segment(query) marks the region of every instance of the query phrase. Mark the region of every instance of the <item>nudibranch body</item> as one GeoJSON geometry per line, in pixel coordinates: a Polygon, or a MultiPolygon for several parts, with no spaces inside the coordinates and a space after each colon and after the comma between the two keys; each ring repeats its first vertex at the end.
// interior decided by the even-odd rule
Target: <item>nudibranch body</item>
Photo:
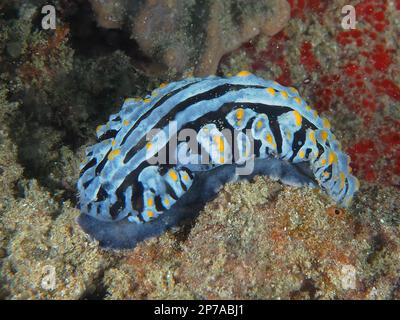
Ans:
{"type": "Polygon", "coordinates": [[[225,182],[240,178],[248,178],[261,173],[291,185],[319,186],[340,205],[348,206],[358,188],[358,181],[351,173],[348,156],[341,151],[340,144],[331,131],[329,120],[321,117],[301,99],[296,89],[284,87],[276,82],[263,79],[244,71],[235,76],[224,78],[213,76],[205,78],[191,78],[161,86],[144,99],[127,99],[120,112],[110,117],[108,123],[96,129],[98,142],[86,150],[87,159],[82,165],[78,186],[81,213],[79,222],[83,229],[99,241],[102,246],[114,248],[131,248],[143,239],[157,235],[187,218],[195,215],[197,204],[209,200],[225,182]],[[252,161],[251,172],[238,176],[237,168],[252,161]],[[193,139],[179,139],[182,132],[195,132],[193,139]],[[163,161],[153,162],[162,154],[167,155],[163,161]],[[159,130],[151,137],[147,134],[153,130],[159,130]]]}

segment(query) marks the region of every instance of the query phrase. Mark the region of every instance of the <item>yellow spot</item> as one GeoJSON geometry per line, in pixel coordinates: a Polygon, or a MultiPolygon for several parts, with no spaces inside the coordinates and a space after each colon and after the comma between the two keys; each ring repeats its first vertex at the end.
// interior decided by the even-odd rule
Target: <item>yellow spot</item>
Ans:
{"type": "Polygon", "coordinates": [[[337,157],[336,153],[332,152],[329,154],[329,158],[328,161],[329,159],[329,164],[336,163],[337,161],[337,157]]]}
{"type": "Polygon", "coordinates": [[[328,137],[328,132],[326,131],[321,131],[320,136],[323,141],[326,141],[328,137]]]}
{"type": "Polygon", "coordinates": [[[273,138],[271,134],[269,132],[266,136],[266,140],[269,144],[273,144],[273,138]]]}
{"type": "Polygon", "coordinates": [[[288,97],[288,93],[285,91],[281,91],[281,94],[283,98],[287,99],[288,97]]]}
{"type": "Polygon", "coordinates": [[[342,171],[340,174],[340,188],[343,189],[345,185],[345,175],[342,171]]]}
{"type": "Polygon", "coordinates": [[[329,172],[325,172],[322,174],[326,177],[329,177],[330,173],[329,175],[329,172]]]}
{"type": "Polygon", "coordinates": [[[165,198],[164,201],[165,205],[169,205],[170,203],[169,199],[167,198],[165,198]]]}
{"type": "Polygon", "coordinates": [[[125,99],[124,103],[128,103],[135,102],[138,100],[132,98],[128,98],[126,99],[125,99]]]}
{"type": "Polygon", "coordinates": [[[315,133],[314,131],[310,131],[309,136],[310,139],[313,144],[316,144],[315,133]]]}
{"type": "Polygon", "coordinates": [[[326,165],[326,159],[322,159],[321,162],[322,167],[323,166],[326,165]]]}
{"type": "Polygon", "coordinates": [[[225,161],[224,156],[221,156],[220,159],[220,163],[222,163],[222,165],[225,161]]]}
{"type": "Polygon", "coordinates": [[[152,100],[148,98],[143,101],[146,103],[148,103],[152,100]]]}
{"type": "Polygon", "coordinates": [[[288,130],[286,133],[286,137],[290,140],[291,138],[291,134],[288,130]]]}
{"type": "Polygon", "coordinates": [[[326,118],[324,118],[322,119],[324,128],[329,129],[331,128],[331,125],[328,119],[326,118]]]}
{"type": "Polygon", "coordinates": [[[300,105],[301,103],[301,99],[299,97],[295,97],[294,99],[297,103],[298,104],[300,105]]]}
{"type": "Polygon", "coordinates": [[[150,142],[149,141],[146,145],[146,149],[149,150],[152,148],[152,143],[150,142]]]}
{"type": "Polygon", "coordinates": [[[312,110],[311,106],[308,105],[304,108],[308,111],[312,110]]]}
{"type": "Polygon", "coordinates": [[[244,113],[244,109],[240,108],[238,110],[237,108],[236,114],[236,118],[239,120],[243,119],[244,113]]]}
{"type": "Polygon", "coordinates": [[[317,118],[318,116],[318,112],[314,110],[313,113],[314,117],[317,118]]]}
{"type": "Polygon", "coordinates": [[[214,136],[214,142],[215,142],[217,146],[219,151],[222,152],[224,152],[224,141],[222,137],[220,136],[214,136]]]}
{"type": "Polygon", "coordinates": [[[147,215],[149,218],[153,218],[154,217],[154,213],[151,211],[147,211],[147,215]]]}
{"type": "Polygon", "coordinates": [[[129,125],[129,121],[125,119],[124,121],[123,119],[123,124],[124,126],[128,126],[129,125]]]}
{"type": "Polygon", "coordinates": [[[113,150],[109,153],[108,158],[109,161],[111,161],[121,153],[120,149],[117,149],[113,150]]]}
{"type": "Polygon", "coordinates": [[[96,132],[99,132],[101,130],[102,126],[103,125],[100,125],[96,127],[96,132]]]}
{"type": "Polygon", "coordinates": [[[170,170],[169,173],[168,173],[172,180],[176,182],[178,179],[177,173],[173,170],[170,170]]]}
{"type": "Polygon", "coordinates": [[[305,154],[305,151],[304,150],[300,150],[298,154],[298,155],[301,159],[304,158],[305,154]]]}
{"type": "Polygon", "coordinates": [[[297,89],[293,87],[289,87],[289,88],[292,92],[297,94],[298,92],[298,90],[297,89]]]}
{"type": "Polygon", "coordinates": [[[115,146],[116,142],[116,141],[114,138],[111,143],[112,146],[115,146]]]}
{"type": "Polygon", "coordinates": [[[298,111],[294,111],[294,114],[296,126],[301,126],[302,122],[302,117],[298,111]]]}
{"type": "Polygon", "coordinates": [[[272,88],[270,87],[265,90],[270,94],[270,95],[275,96],[275,90],[272,88]]]}
{"type": "Polygon", "coordinates": [[[237,76],[240,77],[245,77],[250,75],[252,74],[248,71],[242,71],[238,73],[237,76]]]}
{"type": "Polygon", "coordinates": [[[263,122],[260,120],[258,120],[256,124],[256,128],[259,129],[262,127],[263,122]]]}
{"type": "Polygon", "coordinates": [[[183,178],[186,182],[187,181],[189,180],[189,175],[186,173],[184,173],[183,178]]]}
{"type": "Polygon", "coordinates": [[[157,91],[153,91],[151,95],[153,97],[157,96],[158,94],[158,92],[157,91]]]}
{"type": "Polygon", "coordinates": [[[227,73],[226,77],[227,76],[228,77],[232,77],[232,73],[227,73]]]}
{"type": "Polygon", "coordinates": [[[153,198],[149,197],[147,200],[147,205],[148,207],[152,207],[153,205],[153,198]]]}
{"type": "Polygon", "coordinates": [[[352,171],[352,169],[349,165],[348,167],[348,172],[351,173],[352,171]]]}
{"type": "Polygon", "coordinates": [[[159,87],[159,88],[163,88],[167,86],[167,84],[165,83],[161,83],[159,87]]]}

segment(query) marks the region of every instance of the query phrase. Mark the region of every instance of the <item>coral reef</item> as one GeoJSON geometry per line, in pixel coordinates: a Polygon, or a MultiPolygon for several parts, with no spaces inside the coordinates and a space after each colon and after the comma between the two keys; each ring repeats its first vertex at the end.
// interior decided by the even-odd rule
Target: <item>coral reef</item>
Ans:
{"type": "MultiPolygon", "coordinates": [[[[75,222],[77,216],[75,186],[84,147],[93,143],[93,129],[119,108],[125,97],[140,96],[160,83],[174,77],[174,70],[162,79],[146,76],[136,68],[132,53],[118,42],[125,38],[111,22],[106,33],[95,27],[77,29],[75,17],[86,1],[55,1],[58,14],[56,31],[43,31],[37,26],[40,19],[38,7],[47,1],[14,1],[0,4],[0,297],[7,299],[98,299],[189,298],[400,299],[399,280],[400,268],[399,129],[399,50],[397,39],[400,17],[400,1],[353,1],[358,13],[357,30],[345,31],[340,27],[341,9],[348,1],[290,0],[292,15],[288,25],[271,39],[264,35],[256,37],[222,59],[217,71],[222,75],[248,69],[257,75],[297,87],[304,98],[321,113],[330,117],[336,134],[352,157],[355,174],[361,181],[361,190],[349,210],[338,210],[320,191],[288,187],[264,178],[226,185],[214,201],[209,202],[194,223],[142,243],[132,252],[104,252],[82,232],[75,222]],[[46,285],[49,270],[55,272],[54,287],[46,285]],[[82,33],[90,30],[104,37],[99,39],[82,33]]],[[[186,63],[183,73],[190,72],[191,63],[204,52],[195,52],[186,63]]],[[[111,19],[119,22],[121,11],[115,8],[111,19]]],[[[141,1],[137,4],[150,6],[157,2],[141,1]]]]}
{"type": "Polygon", "coordinates": [[[200,76],[214,74],[223,55],[237,48],[242,44],[261,33],[270,36],[274,35],[284,27],[289,17],[289,6],[286,0],[259,0],[244,1],[240,0],[220,1],[195,0],[187,1],[159,1],[155,0],[135,2],[109,0],[105,1],[90,0],[99,25],[104,28],[117,28],[127,30],[136,41],[143,52],[153,60],[160,62],[168,68],[180,73],[189,67],[195,66],[194,74],[200,76]]]}
{"type": "MultiPolygon", "coordinates": [[[[75,219],[79,211],[73,207],[70,201],[63,201],[60,194],[52,194],[39,185],[35,179],[26,179],[23,175],[23,169],[18,160],[18,146],[11,140],[10,130],[5,128],[3,124],[9,124],[20,107],[18,103],[9,103],[6,98],[7,90],[1,85],[0,90],[0,122],[2,126],[0,132],[0,284],[0,298],[27,299],[37,298],[76,299],[89,295],[96,290],[95,282],[105,268],[112,263],[108,255],[100,251],[96,243],[88,242],[86,236],[75,223],[75,219]],[[55,287],[46,287],[44,281],[49,267],[55,269],[55,287]]],[[[65,170],[71,169],[71,174],[78,171],[77,157],[65,148],[62,152],[65,154],[65,170]]],[[[72,182],[77,178],[71,175],[72,182]]]]}

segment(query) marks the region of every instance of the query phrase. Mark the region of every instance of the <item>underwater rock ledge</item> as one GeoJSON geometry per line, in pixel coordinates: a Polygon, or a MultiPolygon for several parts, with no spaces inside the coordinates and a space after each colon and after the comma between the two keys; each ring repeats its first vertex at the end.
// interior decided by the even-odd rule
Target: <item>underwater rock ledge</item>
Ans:
{"type": "Polygon", "coordinates": [[[144,53],[155,61],[163,63],[167,69],[180,73],[189,67],[195,66],[194,75],[201,76],[215,74],[220,60],[223,55],[239,47],[244,43],[260,34],[272,36],[280,31],[288,22],[290,15],[290,6],[286,0],[261,0],[240,1],[234,0],[224,1],[220,0],[214,1],[201,0],[191,1],[175,1],[153,0],[134,2],[123,0],[90,0],[94,12],[100,27],[114,29],[124,29],[135,39],[144,53]]]}

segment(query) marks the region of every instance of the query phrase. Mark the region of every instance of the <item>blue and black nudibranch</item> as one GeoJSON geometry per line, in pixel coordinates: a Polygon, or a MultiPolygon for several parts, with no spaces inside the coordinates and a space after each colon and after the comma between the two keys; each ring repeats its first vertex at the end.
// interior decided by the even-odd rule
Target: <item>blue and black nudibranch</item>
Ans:
{"type": "Polygon", "coordinates": [[[331,131],[329,121],[322,117],[301,99],[296,89],[284,87],[276,82],[262,79],[243,70],[235,76],[226,78],[215,77],[191,78],[161,86],[144,99],[127,99],[119,113],[111,116],[107,124],[97,128],[98,143],[88,148],[86,152],[87,158],[82,166],[78,186],[81,214],[78,220],[84,230],[99,241],[102,246],[112,248],[131,248],[144,239],[161,234],[164,230],[195,216],[199,205],[212,198],[224,183],[240,178],[250,178],[256,175],[266,175],[290,185],[319,186],[340,205],[348,206],[358,188],[358,181],[351,173],[348,156],[341,151],[340,144],[331,131]],[[196,131],[195,141],[198,149],[190,147],[188,141],[176,139],[185,128],[196,131]],[[169,152],[166,163],[153,164],[149,160],[171,148],[176,140],[176,152],[169,152]],[[236,169],[246,161],[253,160],[253,169],[250,174],[238,177],[236,169]],[[200,156],[195,150],[201,150],[201,155],[207,154],[208,165],[198,161],[200,156]],[[160,129],[159,133],[149,140],[147,133],[152,129],[160,129]],[[240,161],[231,161],[235,154],[239,154],[240,161]],[[232,132],[231,138],[227,136],[226,131],[232,132]],[[173,131],[170,125],[171,121],[175,123],[173,131]]]}

